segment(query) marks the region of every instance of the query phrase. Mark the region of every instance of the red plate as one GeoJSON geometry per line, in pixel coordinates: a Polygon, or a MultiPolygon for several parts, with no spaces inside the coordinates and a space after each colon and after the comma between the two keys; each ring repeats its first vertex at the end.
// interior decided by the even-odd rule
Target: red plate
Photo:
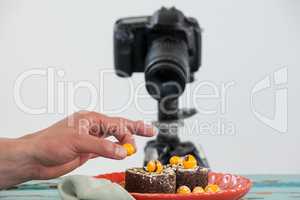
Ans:
{"type": "MultiPolygon", "coordinates": [[[[237,200],[242,198],[250,189],[252,185],[251,181],[245,177],[228,174],[220,173],[210,172],[209,177],[209,184],[218,184],[222,191],[215,193],[189,194],[188,195],[180,194],[157,194],[135,193],[130,194],[137,200],[171,200],[169,199],[176,200],[221,200],[237,200]]],[[[125,175],[122,171],[118,173],[105,174],[96,176],[96,178],[103,178],[111,180],[113,182],[119,183],[124,182],[125,175]]]]}

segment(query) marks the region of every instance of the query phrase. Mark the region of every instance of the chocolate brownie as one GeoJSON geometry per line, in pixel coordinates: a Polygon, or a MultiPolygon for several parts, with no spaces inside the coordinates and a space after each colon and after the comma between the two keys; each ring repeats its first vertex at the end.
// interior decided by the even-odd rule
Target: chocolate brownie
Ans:
{"type": "Polygon", "coordinates": [[[126,170],[125,177],[125,188],[128,192],[143,193],[175,193],[176,191],[176,175],[174,171],[170,168],[166,168],[160,173],[152,172],[148,172],[146,171],[142,168],[134,168],[126,170]]]}
{"type": "Polygon", "coordinates": [[[185,169],[181,167],[178,167],[176,170],[176,183],[177,187],[184,186],[182,185],[187,186],[192,190],[197,186],[202,186],[200,187],[204,188],[207,186],[208,182],[208,174],[209,170],[206,168],[202,168],[198,166],[199,167],[197,167],[193,169],[185,169]]]}

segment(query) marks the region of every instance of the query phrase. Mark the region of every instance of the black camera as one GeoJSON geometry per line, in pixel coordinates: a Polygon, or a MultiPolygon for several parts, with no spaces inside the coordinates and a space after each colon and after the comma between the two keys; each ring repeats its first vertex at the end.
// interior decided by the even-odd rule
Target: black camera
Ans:
{"type": "Polygon", "coordinates": [[[145,72],[145,77],[147,90],[151,96],[158,100],[164,97],[176,94],[178,97],[183,93],[186,83],[193,82],[193,75],[199,68],[201,64],[201,30],[196,19],[189,17],[185,17],[182,12],[173,7],[168,9],[163,7],[151,16],[122,18],[118,20],[115,25],[114,32],[114,57],[116,72],[118,76],[125,77],[130,77],[133,72],[145,72]]]}
{"type": "Polygon", "coordinates": [[[195,109],[179,109],[179,97],[184,92],[186,84],[193,81],[194,74],[199,68],[201,64],[201,30],[196,19],[189,17],[185,17],[183,13],[175,8],[168,9],[163,7],[151,16],[123,18],[118,20],[115,25],[114,32],[114,55],[116,74],[122,77],[130,77],[133,72],[144,72],[147,90],[152,97],[158,101],[158,120],[154,124],[159,129],[159,133],[156,139],[148,142],[145,148],[145,155],[144,164],[151,160],[160,160],[163,164],[167,164],[171,156],[176,155],[183,156],[189,154],[195,155],[199,165],[209,167],[205,157],[203,152],[199,153],[198,149],[192,142],[181,142],[178,133],[178,127],[182,125],[182,120],[192,116],[197,113],[195,109]]]}

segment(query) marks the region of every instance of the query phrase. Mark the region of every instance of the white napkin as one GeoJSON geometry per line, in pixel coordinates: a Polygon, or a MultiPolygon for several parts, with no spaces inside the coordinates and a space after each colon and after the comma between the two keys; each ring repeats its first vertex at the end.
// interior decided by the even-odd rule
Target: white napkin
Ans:
{"type": "Polygon", "coordinates": [[[122,187],[118,184],[112,182],[106,179],[98,179],[86,176],[80,175],[75,175],[73,176],[69,176],[63,179],[63,180],[58,186],[59,193],[62,200],[119,200],[134,200],[134,198],[122,187]]]}

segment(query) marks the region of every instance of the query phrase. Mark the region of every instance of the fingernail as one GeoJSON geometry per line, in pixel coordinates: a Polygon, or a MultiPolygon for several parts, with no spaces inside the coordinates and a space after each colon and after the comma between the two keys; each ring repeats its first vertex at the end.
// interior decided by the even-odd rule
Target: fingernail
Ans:
{"type": "Polygon", "coordinates": [[[153,127],[154,135],[157,135],[159,132],[158,128],[154,126],[153,127]]]}
{"type": "Polygon", "coordinates": [[[154,126],[149,124],[147,124],[146,123],[145,128],[149,130],[151,129],[154,135],[158,134],[158,130],[157,127],[154,126]]]}
{"type": "Polygon", "coordinates": [[[120,157],[123,158],[125,158],[127,156],[127,152],[125,148],[121,146],[117,146],[115,150],[115,154],[120,157]]]}

